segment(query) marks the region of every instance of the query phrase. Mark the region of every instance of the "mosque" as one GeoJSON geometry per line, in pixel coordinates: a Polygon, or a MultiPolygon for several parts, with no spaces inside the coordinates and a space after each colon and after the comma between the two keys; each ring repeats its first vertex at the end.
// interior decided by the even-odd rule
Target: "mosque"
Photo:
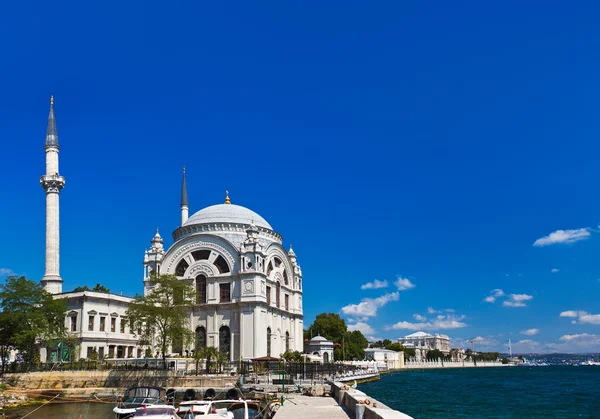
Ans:
{"type": "MultiPolygon", "coordinates": [[[[170,353],[186,355],[202,346],[214,346],[232,361],[267,356],[277,357],[288,350],[303,352],[302,271],[292,248],[287,251],[283,246],[283,238],[263,217],[248,208],[232,204],[228,194],[224,203],[204,208],[190,216],[185,172],[184,168],[182,184],[180,208],[181,224],[173,233],[174,242],[167,250],[158,231],[152,239],[150,248],[145,251],[143,261],[143,278],[144,295],[151,293],[155,284],[151,281],[152,273],[176,275],[180,280],[189,281],[195,288],[195,303],[189,314],[189,327],[195,332],[196,340],[188,345],[181,343],[174,344],[170,353]]],[[[45,274],[41,281],[43,288],[57,298],[66,298],[68,309],[65,316],[65,326],[77,343],[78,358],[89,358],[92,354],[112,358],[142,358],[148,349],[155,355],[158,349],[142,347],[125,314],[133,298],[114,294],[90,291],[63,292],[60,272],[59,197],[66,180],[59,173],[59,144],[54,111],[54,101],[51,97],[45,145],[46,159],[46,174],[39,179],[46,194],[46,229],[45,274]]],[[[41,349],[41,361],[56,361],[64,355],[59,347],[41,349]]]]}

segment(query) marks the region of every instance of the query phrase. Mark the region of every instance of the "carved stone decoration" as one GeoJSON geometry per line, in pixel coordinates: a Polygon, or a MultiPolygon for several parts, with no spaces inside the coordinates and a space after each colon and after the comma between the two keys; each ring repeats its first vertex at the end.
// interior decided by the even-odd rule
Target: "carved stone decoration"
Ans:
{"type": "Polygon", "coordinates": [[[184,276],[187,278],[194,278],[200,274],[204,274],[207,278],[215,276],[219,274],[214,265],[206,263],[205,261],[201,261],[203,262],[193,264],[186,271],[184,276]]]}
{"type": "Polygon", "coordinates": [[[261,293],[262,295],[266,295],[266,285],[265,281],[261,281],[261,293]]]}
{"type": "Polygon", "coordinates": [[[233,268],[236,264],[233,256],[223,247],[217,244],[212,242],[202,241],[198,241],[189,243],[180,247],[170,259],[167,268],[167,272],[172,272],[172,267],[177,265],[175,262],[179,262],[181,256],[187,252],[201,248],[211,249],[223,256],[228,261],[231,268],[233,271],[233,268]]]}
{"type": "Polygon", "coordinates": [[[253,280],[248,280],[244,281],[244,293],[246,294],[250,294],[254,292],[254,284],[253,280]]]}

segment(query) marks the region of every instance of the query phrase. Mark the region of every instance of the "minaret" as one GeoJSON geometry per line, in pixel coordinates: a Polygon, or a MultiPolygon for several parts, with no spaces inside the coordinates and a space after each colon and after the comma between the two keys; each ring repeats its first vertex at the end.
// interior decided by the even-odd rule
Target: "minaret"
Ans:
{"type": "Polygon", "coordinates": [[[45,144],[46,160],[46,174],[40,178],[40,182],[46,193],[46,241],[45,264],[45,274],[41,281],[44,290],[53,294],[57,294],[62,293],[62,285],[63,281],[60,274],[59,205],[59,194],[65,183],[65,178],[59,175],[58,160],[59,147],[54,110],[54,100],[52,95],[50,101],[50,109],[49,113],[45,144]]]}
{"type": "Polygon", "coordinates": [[[189,208],[188,201],[186,181],[186,170],[184,165],[183,170],[183,175],[181,195],[181,204],[180,202],[181,210],[181,226],[187,221],[189,208]]]}

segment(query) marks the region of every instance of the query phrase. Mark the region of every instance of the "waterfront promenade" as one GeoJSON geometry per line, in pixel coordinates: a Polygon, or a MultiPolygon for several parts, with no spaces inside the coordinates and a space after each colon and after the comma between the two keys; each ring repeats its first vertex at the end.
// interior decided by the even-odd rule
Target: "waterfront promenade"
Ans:
{"type": "Polygon", "coordinates": [[[296,394],[292,395],[287,395],[284,401],[284,405],[279,407],[275,417],[279,419],[295,419],[299,418],[310,419],[346,419],[355,417],[349,415],[338,403],[333,397],[315,397],[296,394]]]}
{"type": "Polygon", "coordinates": [[[276,419],[293,419],[297,418],[320,419],[414,419],[401,412],[394,410],[363,392],[348,386],[340,382],[331,383],[331,396],[314,397],[296,394],[287,396],[283,404],[276,413],[276,419]]]}
{"type": "Polygon", "coordinates": [[[482,361],[475,362],[469,361],[443,361],[425,361],[405,362],[404,367],[398,370],[407,369],[418,369],[441,368],[469,368],[492,367],[503,367],[514,366],[511,364],[502,364],[502,362],[482,361]]]}

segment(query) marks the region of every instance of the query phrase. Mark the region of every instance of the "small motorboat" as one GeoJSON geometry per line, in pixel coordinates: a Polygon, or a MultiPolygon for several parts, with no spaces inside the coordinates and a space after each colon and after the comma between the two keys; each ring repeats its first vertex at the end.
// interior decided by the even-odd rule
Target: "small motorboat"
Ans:
{"type": "Polygon", "coordinates": [[[177,414],[183,419],[199,419],[201,416],[210,415],[210,419],[262,419],[263,417],[259,401],[255,400],[231,399],[226,400],[198,400],[181,402],[177,410],[177,414]]]}
{"type": "Polygon", "coordinates": [[[116,419],[125,419],[132,418],[138,409],[145,408],[155,405],[164,405],[163,395],[166,391],[160,387],[154,387],[140,386],[130,388],[126,391],[123,398],[112,411],[116,414],[116,419]]]}
{"type": "Polygon", "coordinates": [[[135,419],[139,418],[152,419],[182,419],[176,412],[176,410],[173,406],[164,404],[149,405],[151,406],[142,407],[136,410],[132,418],[135,419]]]}
{"type": "Polygon", "coordinates": [[[180,403],[177,409],[177,414],[183,419],[193,419],[200,415],[208,414],[211,401],[205,400],[192,400],[190,401],[184,401],[180,403]]]}

